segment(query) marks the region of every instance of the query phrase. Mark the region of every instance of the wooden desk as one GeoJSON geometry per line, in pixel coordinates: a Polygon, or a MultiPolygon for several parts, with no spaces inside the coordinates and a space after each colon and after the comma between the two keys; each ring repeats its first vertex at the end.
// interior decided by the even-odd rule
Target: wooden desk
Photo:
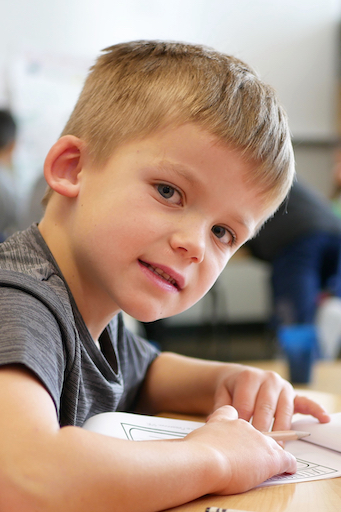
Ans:
{"type": "MultiPolygon", "coordinates": [[[[169,509],[164,512],[205,512],[206,507],[211,506],[257,512],[340,512],[341,508],[341,478],[293,484],[278,485],[264,488],[257,488],[242,494],[230,496],[208,496],[175,508],[169,509]]],[[[329,393],[307,390],[303,390],[299,392],[318,401],[325,406],[330,413],[341,411],[341,395],[333,395],[329,393]]]]}

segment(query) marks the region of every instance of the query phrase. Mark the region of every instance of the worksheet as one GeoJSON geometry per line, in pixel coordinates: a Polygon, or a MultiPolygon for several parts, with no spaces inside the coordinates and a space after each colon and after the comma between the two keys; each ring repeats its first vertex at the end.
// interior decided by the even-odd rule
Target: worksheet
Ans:
{"type": "Polygon", "coordinates": [[[136,441],[149,440],[182,438],[195,429],[201,427],[204,423],[194,421],[190,421],[153,416],[142,415],[122,412],[110,412],[97,415],[91,418],[85,423],[83,428],[109,436],[136,441]]]}
{"type": "Polygon", "coordinates": [[[286,442],[285,448],[296,457],[298,465],[297,472],[293,475],[282,475],[276,476],[266,481],[262,486],[293,482],[294,483],[305,481],[326,479],[341,476],[341,413],[336,413],[331,415],[332,419],[330,423],[324,424],[319,423],[317,419],[310,416],[297,415],[302,419],[293,422],[292,426],[293,430],[310,432],[312,434],[303,440],[286,442]]]}
{"type": "MultiPolygon", "coordinates": [[[[293,423],[293,429],[312,432],[310,437],[303,440],[286,442],[285,448],[297,458],[298,468],[296,473],[292,475],[285,474],[273,477],[260,485],[265,486],[325,479],[339,477],[341,476],[341,453],[335,450],[321,446],[313,443],[325,441],[328,446],[335,437],[336,449],[339,448],[341,433],[341,413],[333,414],[331,423],[321,425],[313,418],[293,423]]],[[[117,412],[103,413],[90,418],[84,425],[85,429],[106,435],[134,441],[169,439],[182,438],[195,429],[200,427],[204,424],[200,422],[117,412]]]]}
{"type": "Polygon", "coordinates": [[[274,476],[259,486],[265,486],[289,483],[294,483],[331,478],[341,477],[341,453],[312,444],[302,440],[285,442],[285,448],[297,458],[297,472],[291,476],[286,474],[274,476]]]}

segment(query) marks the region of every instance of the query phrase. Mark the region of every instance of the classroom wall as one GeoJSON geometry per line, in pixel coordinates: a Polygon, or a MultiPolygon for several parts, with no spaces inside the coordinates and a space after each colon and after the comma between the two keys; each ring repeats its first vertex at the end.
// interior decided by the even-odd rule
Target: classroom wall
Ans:
{"type": "Polygon", "coordinates": [[[43,0],[12,0],[2,4],[0,23],[0,104],[12,103],[23,126],[22,145],[29,139],[29,148],[18,162],[22,174],[28,181],[38,170],[39,165],[52,141],[57,137],[75,101],[87,69],[102,48],[123,40],[146,38],[178,39],[208,44],[244,59],[258,70],[262,77],[275,87],[288,113],[294,138],[301,140],[330,139],[335,134],[336,120],[335,98],[336,94],[339,50],[338,45],[341,0],[174,0],[168,3],[158,0],[128,0],[121,2],[114,0],[60,0],[54,3],[43,0]],[[37,116],[39,99],[44,106],[39,114],[42,120],[33,127],[33,119],[37,116]],[[35,75],[35,90],[29,89],[35,75]]]}
{"type": "MultiPolygon", "coordinates": [[[[207,44],[246,60],[275,88],[288,113],[294,139],[298,173],[325,195],[329,193],[332,162],[332,150],[329,144],[336,136],[336,111],[340,48],[339,38],[341,10],[341,0],[174,0],[168,3],[158,0],[124,0],[61,0],[54,2],[43,0],[13,0],[2,3],[0,22],[0,105],[13,107],[20,124],[20,142],[16,157],[16,167],[23,196],[28,193],[36,176],[40,173],[46,151],[58,136],[76,99],[89,66],[102,48],[123,40],[147,38],[176,39],[207,44]]],[[[227,268],[221,280],[231,320],[263,318],[268,310],[267,269],[252,261],[241,269],[238,263],[227,268]],[[247,276],[248,300],[243,296],[244,282],[242,276],[247,276]]],[[[200,303],[194,310],[185,314],[180,321],[199,319],[202,309],[200,303]]],[[[226,315],[224,305],[220,315],[226,315]]]]}

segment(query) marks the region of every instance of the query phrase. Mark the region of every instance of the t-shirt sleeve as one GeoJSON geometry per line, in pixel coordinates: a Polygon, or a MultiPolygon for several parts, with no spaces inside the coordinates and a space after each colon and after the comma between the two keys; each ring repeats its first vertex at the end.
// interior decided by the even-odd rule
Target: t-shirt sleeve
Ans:
{"type": "Polygon", "coordinates": [[[64,353],[60,328],[56,319],[50,310],[37,298],[22,290],[8,287],[0,287],[0,366],[11,364],[22,364],[37,376],[50,394],[55,404],[57,412],[59,414],[60,397],[63,384],[64,366],[64,353]]]}

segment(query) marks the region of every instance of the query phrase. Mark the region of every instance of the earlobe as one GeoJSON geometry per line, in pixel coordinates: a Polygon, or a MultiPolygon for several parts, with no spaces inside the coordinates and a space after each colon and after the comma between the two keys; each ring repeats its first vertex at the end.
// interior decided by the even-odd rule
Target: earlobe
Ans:
{"type": "Polygon", "coordinates": [[[67,135],[60,138],[51,148],[45,160],[44,171],[45,178],[49,186],[56,192],[64,196],[72,198],[77,196],[79,192],[80,182],[80,173],[82,169],[84,160],[85,144],[81,139],[71,135],[67,135]]]}

